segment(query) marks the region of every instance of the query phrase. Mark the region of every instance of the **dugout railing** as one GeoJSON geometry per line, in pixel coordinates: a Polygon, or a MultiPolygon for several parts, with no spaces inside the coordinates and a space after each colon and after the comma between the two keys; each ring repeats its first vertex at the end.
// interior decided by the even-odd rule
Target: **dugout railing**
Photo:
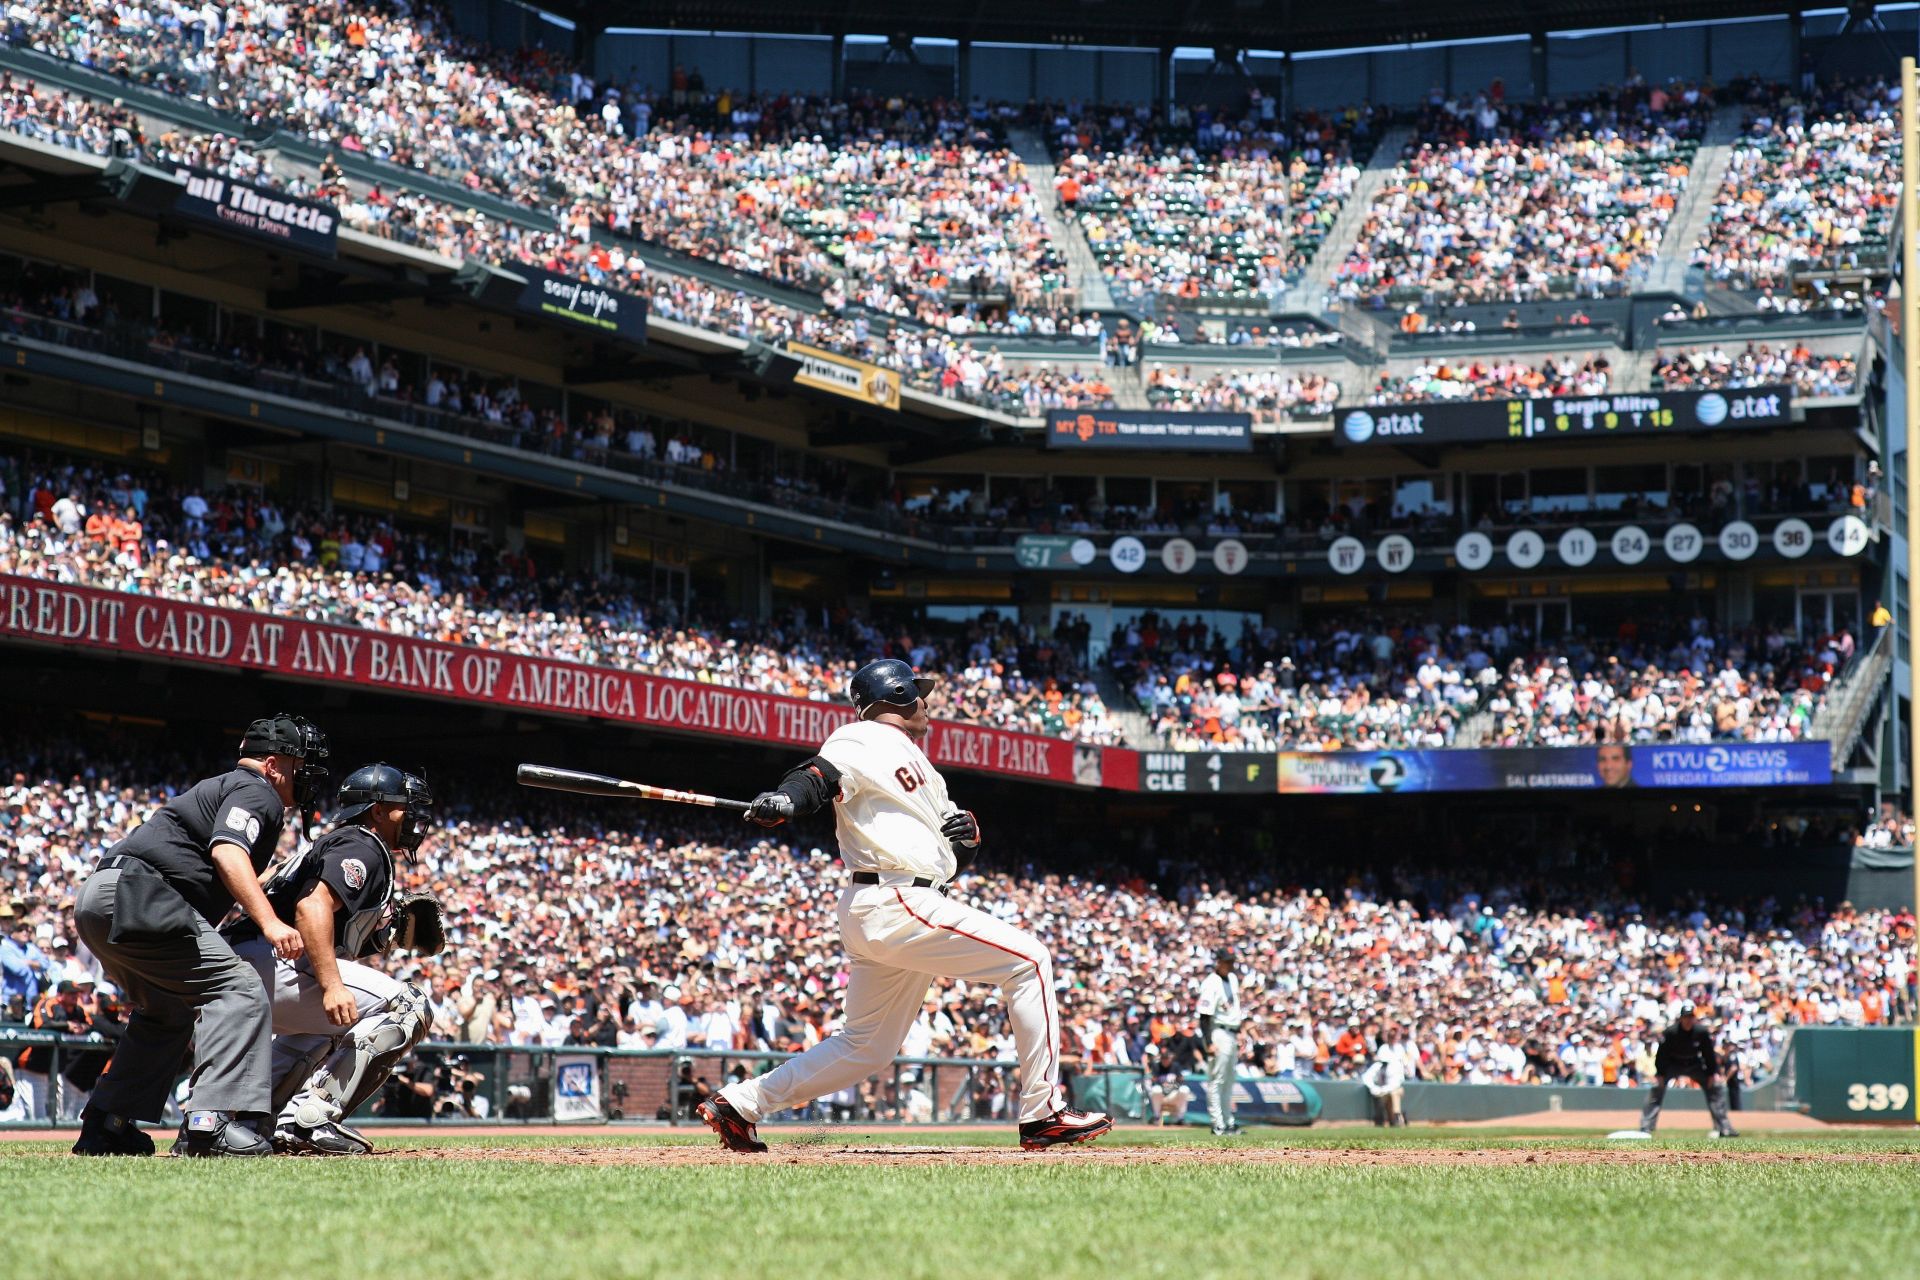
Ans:
{"type": "MultiPolygon", "coordinates": [[[[698,1049],[637,1050],[574,1045],[542,1046],[428,1042],[399,1067],[390,1097],[411,1090],[412,1105],[355,1118],[364,1124],[538,1125],[620,1123],[698,1124],[690,1112],[701,1098],[741,1074],[758,1074],[793,1055],[784,1052],[698,1049]]],[[[846,1090],[770,1120],[772,1124],[913,1123],[1011,1123],[1017,1108],[1017,1062],[984,1058],[897,1057],[887,1069],[846,1090]]],[[[1419,1122],[1463,1122],[1555,1112],[1612,1111],[1639,1107],[1643,1087],[1577,1084],[1450,1084],[1415,1080],[1406,1084],[1405,1113],[1419,1122]]],[[[1069,1065],[1065,1079],[1075,1102],[1131,1122],[1206,1123],[1204,1082],[1197,1074],[1168,1082],[1135,1065],[1069,1065]]],[[[33,1118],[0,1121],[0,1128],[71,1127],[86,1094],[65,1077],[72,1066],[89,1082],[112,1047],[102,1039],[0,1024],[0,1056],[14,1061],[28,1045],[46,1048],[45,1071],[18,1073],[40,1101],[33,1118]]],[[[1372,1101],[1357,1080],[1305,1076],[1243,1077],[1236,1081],[1236,1107],[1242,1121],[1292,1125],[1372,1119],[1372,1101]]],[[[1737,1091],[1738,1105],[1748,1110],[1796,1109],[1819,1113],[1805,1104],[1808,1072],[1801,1072],[1798,1094],[1791,1071],[1752,1082],[1737,1091]]],[[[1668,1104],[1684,1110],[1703,1107],[1695,1091],[1679,1090],[1668,1104]]],[[[1810,1035],[1802,1028],[1791,1035],[1780,1062],[1802,1061],[1795,1042],[1810,1035]]]]}
{"type": "MultiPolygon", "coordinates": [[[[566,1124],[634,1121],[699,1124],[689,1113],[702,1097],[740,1075],[755,1075],[794,1055],[786,1052],[692,1049],[640,1050],[578,1045],[546,1046],[426,1042],[399,1066],[390,1098],[412,1091],[412,1100],[392,1114],[359,1114],[355,1123],[566,1124]]],[[[854,1087],[777,1118],[776,1123],[929,1123],[1010,1122],[1017,1105],[1017,1065],[1013,1060],[940,1057],[897,1057],[886,1071],[871,1076],[854,1087]]],[[[72,1126],[87,1094],[69,1075],[90,1085],[111,1052],[112,1043],[97,1036],[76,1036],[15,1025],[0,1025],[0,1056],[14,1062],[30,1046],[47,1052],[15,1076],[34,1094],[33,1118],[0,1120],[0,1128],[72,1126]]]]}

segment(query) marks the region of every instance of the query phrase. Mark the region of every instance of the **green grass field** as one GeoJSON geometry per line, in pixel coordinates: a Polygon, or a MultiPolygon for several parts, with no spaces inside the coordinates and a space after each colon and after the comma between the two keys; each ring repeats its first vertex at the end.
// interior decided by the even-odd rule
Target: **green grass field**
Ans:
{"type": "MultiPolygon", "coordinates": [[[[1895,1276],[1920,1274],[1920,1139],[1909,1133],[1752,1137],[1731,1145],[1678,1136],[1626,1152],[1598,1141],[1497,1132],[1270,1131],[1241,1140],[1244,1159],[1167,1163],[1221,1145],[1205,1135],[1120,1131],[1098,1145],[1097,1158],[1072,1150],[1022,1158],[843,1155],[841,1141],[772,1134],[769,1156],[720,1159],[705,1139],[647,1134],[581,1140],[493,1135],[469,1139],[376,1140],[419,1153],[348,1160],[196,1161],[75,1160],[54,1142],[0,1143],[0,1198],[12,1226],[0,1263],[5,1277],[290,1278],[713,1276],[813,1277],[1438,1276],[1895,1276]]],[[[852,1139],[864,1148],[912,1144],[1005,1148],[1008,1135],[997,1130],[852,1139]]]]}

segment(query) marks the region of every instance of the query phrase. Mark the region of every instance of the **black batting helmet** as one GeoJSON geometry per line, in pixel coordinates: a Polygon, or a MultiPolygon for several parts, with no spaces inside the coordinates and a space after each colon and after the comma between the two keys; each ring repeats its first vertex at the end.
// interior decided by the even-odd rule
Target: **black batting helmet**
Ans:
{"type": "Polygon", "coordinates": [[[936,683],[934,678],[917,675],[909,664],[897,659],[881,659],[869,663],[857,670],[849,682],[848,693],[863,719],[871,707],[883,703],[909,710],[921,699],[930,694],[936,683]]]}
{"type": "Polygon", "coordinates": [[[413,798],[406,773],[384,762],[361,766],[344,778],[338,793],[338,810],[332,818],[336,825],[356,821],[377,804],[410,804],[413,798]]]}

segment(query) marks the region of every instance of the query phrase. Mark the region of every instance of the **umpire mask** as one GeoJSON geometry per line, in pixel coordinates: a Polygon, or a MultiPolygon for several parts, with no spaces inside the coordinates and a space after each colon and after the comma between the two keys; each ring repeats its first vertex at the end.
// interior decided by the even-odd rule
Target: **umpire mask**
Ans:
{"type": "Polygon", "coordinates": [[[289,756],[299,761],[293,781],[293,807],[298,815],[302,833],[311,839],[310,823],[317,800],[327,783],[329,774],[325,764],[329,754],[327,737],[318,727],[303,717],[280,712],[273,716],[255,720],[249,725],[241,745],[241,755],[258,758],[273,755],[289,756]]]}

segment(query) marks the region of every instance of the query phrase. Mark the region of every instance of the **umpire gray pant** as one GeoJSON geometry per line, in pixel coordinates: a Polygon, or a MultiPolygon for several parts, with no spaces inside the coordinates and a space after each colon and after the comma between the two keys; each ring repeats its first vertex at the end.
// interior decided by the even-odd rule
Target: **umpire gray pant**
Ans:
{"type": "Polygon", "coordinates": [[[1659,1075],[1651,1088],[1641,1118],[1640,1131],[1650,1134],[1655,1131],[1670,1080],[1683,1078],[1692,1079],[1701,1087],[1705,1095],[1706,1104],[1716,1132],[1724,1136],[1732,1132],[1728,1101],[1728,1091],[1724,1082],[1710,1083],[1705,1076],[1687,1072],[1671,1076],[1659,1075]]]}
{"type": "Polygon", "coordinates": [[[134,1009],[109,1067],[96,1083],[91,1104],[94,1111],[158,1123],[190,1044],[193,1054],[186,1111],[268,1112],[270,1108],[271,1020],[267,994],[255,970],[243,961],[206,921],[195,915],[193,932],[132,943],[110,941],[119,868],[96,870],[83,884],[74,907],[77,932],[134,1009]]]}

